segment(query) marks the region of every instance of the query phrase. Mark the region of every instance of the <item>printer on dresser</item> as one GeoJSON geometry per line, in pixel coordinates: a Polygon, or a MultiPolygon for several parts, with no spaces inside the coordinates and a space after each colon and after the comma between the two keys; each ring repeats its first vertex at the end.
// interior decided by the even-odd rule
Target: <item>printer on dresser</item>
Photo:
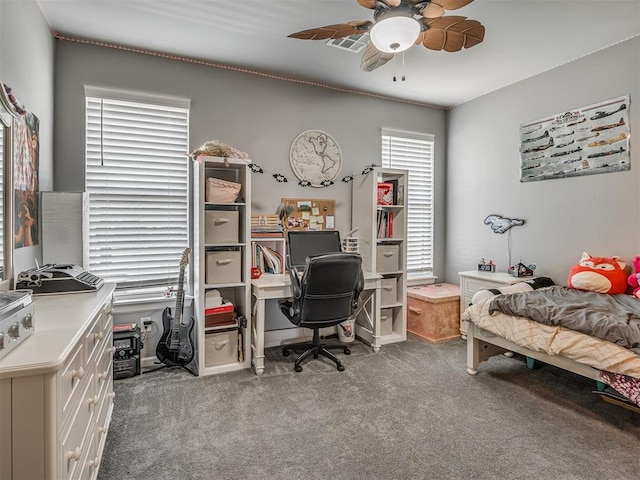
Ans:
{"type": "Polygon", "coordinates": [[[30,337],[0,360],[0,476],[1,480],[24,479],[57,479],[61,480],[96,479],[113,408],[113,394],[112,298],[115,284],[106,284],[96,292],[41,296],[36,296],[33,301],[34,314],[37,318],[37,325],[30,337]]]}

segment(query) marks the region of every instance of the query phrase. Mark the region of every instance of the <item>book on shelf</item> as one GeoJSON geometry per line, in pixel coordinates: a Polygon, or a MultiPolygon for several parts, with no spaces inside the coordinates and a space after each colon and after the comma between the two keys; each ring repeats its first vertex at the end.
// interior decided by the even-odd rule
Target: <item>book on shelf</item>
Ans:
{"type": "Polygon", "coordinates": [[[377,186],[377,205],[393,205],[393,184],[386,182],[380,182],[377,186]]]}
{"type": "Polygon", "coordinates": [[[277,232],[252,232],[251,236],[255,241],[255,239],[266,238],[284,238],[284,233],[283,231],[279,231],[277,232]]]}
{"type": "Polygon", "coordinates": [[[229,302],[226,302],[221,305],[213,307],[205,308],[205,315],[208,315],[222,313],[232,312],[234,311],[234,307],[233,303],[229,302]]]}
{"type": "Polygon", "coordinates": [[[377,238],[393,238],[393,213],[385,210],[377,210],[377,238]]]}
{"type": "Polygon", "coordinates": [[[263,273],[267,273],[278,274],[283,272],[283,259],[281,254],[269,247],[256,242],[253,246],[252,266],[258,268],[263,273]]]}

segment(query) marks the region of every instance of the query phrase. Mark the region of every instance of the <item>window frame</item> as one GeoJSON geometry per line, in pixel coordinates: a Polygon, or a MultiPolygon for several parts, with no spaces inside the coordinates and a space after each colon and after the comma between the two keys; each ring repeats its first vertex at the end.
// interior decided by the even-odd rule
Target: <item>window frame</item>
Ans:
{"type": "MultiPolygon", "coordinates": [[[[83,260],[86,268],[108,281],[116,282],[120,292],[159,292],[176,285],[179,273],[179,261],[183,250],[191,244],[190,162],[188,158],[190,99],[89,86],[85,86],[85,190],[88,194],[87,220],[88,228],[88,242],[84,250],[83,260]],[[112,220],[118,217],[110,213],[111,207],[98,207],[100,201],[109,203],[109,199],[132,210],[146,203],[152,208],[163,205],[172,207],[173,215],[154,233],[155,227],[146,229],[148,238],[159,246],[154,249],[155,259],[148,261],[141,254],[141,247],[130,247],[131,257],[139,269],[138,275],[125,273],[117,266],[127,264],[109,252],[101,257],[103,247],[111,242],[109,231],[114,229],[112,221],[102,233],[96,231],[99,219],[112,220]],[[114,125],[125,126],[127,120],[134,122],[137,108],[143,120],[140,131],[125,131],[117,138],[113,135],[111,147],[121,146],[121,153],[112,153],[113,167],[119,161],[121,173],[116,173],[116,168],[102,176],[91,173],[91,169],[99,168],[109,156],[105,149],[105,142],[109,142],[104,124],[105,104],[114,110],[121,108],[129,118],[118,119],[114,125]],[[144,133],[150,128],[151,111],[167,115],[157,124],[162,133],[155,142],[147,137],[143,141],[129,142],[144,133]],[[135,197],[138,189],[152,185],[151,177],[159,180],[151,194],[135,197]],[[176,135],[169,138],[170,148],[160,149],[168,137],[163,132],[177,125],[176,135]],[[141,172],[134,179],[139,183],[134,186],[128,186],[131,171],[141,172]],[[95,113],[95,102],[100,102],[99,118],[95,113]],[[111,181],[116,193],[110,192],[107,184],[111,181]],[[162,260],[160,250],[166,251],[167,260],[162,260]],[[149,167],[159,175],[148,175],[149,167]],[[166,190],[166,202],[162,202],[163,190],[166,190]],[[125,164],[130,160],[134,162],[133,166],[125,164]],[[179,231],[169,230],[169,224],[179,231]],[[135,199],[127,203],[127,197],[135,199]]],[[[121,250],[135,242],[120,238],[121,250]]],[[[124,232],[134,232],[137,228],[124,224],[124,232]]],[[[125,219],[128,213],[124,209],[121,214],[125,219]]],[[[159,219],[147,220],[147,225],[159,219]]],[[[139,236],[143,229],[138,229],[139,236]]]]}
{"type": "Polygon", "coordinates": [[[431,134],[382,128],[380,132],[381,144],[381,166],[389,168],[398,168],[408,171],[407,202],[407,260],[406,264],[407,272],[408,281],[434,280],[433,272],[434,268],[434,240],[435,220],[434,216],[435,190],[435,135],[431,134]],[[426,163],[426,180],[417,182],[420,187],[416,188],[416,168],[409,164],[410,153],[394,163],[391,158],[394,139],[402,144],[427,144],[423,147],[426,151],[423,161],[418,168],[423,168],[426,163]],[[416,224],[425,222],[423,215],[426,215],[429,226],[426,239],[421,234],[416,224]],[[418,200],[426,202],[425,207],[420,209],[420,213],[416,213],[416,195],[418,200]],[[420,257],[412,262],[417,266],[412,267],[410,257],[420,257]],[[416,241],[419,246],[415,247],[416,241]],[[425,249],[424,244],[429,246],[425,249]]]}

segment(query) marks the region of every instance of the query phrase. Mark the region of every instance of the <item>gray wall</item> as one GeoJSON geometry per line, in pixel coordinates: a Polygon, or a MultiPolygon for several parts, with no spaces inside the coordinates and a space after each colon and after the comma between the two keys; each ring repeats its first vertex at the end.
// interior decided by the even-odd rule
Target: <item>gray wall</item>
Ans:
{"type": "Polygon", "coordinates": [[[436,140],[436,205],[435,274],[441,277],[444,273],[444,192],[445,170],[445,111],[273,79],[261,76],[106,48],[62,41],[56,44],[55,189],[61,191],[82,191],[84,187],[84,85],[90,85],[191,98],[190,145],[191,151],[206,141],[216,139],[248,153],[265,171],[281,173],[290,178],[289,184],[278,183],[268,174],[252,174],[252,212],[257,213],[275,213],[281,198],[300,197],[336,200],[336,226],[343,233],[351,229],[351,185],[339,182],[328,188],[299,188],[289,165],[289,149],[292,141],[302,131],[312,128],[324,130],[334,136],[341,149],[343,157],[343,174],[359,174],[366,165],[381,162],[380,128],[384,127],[435,134],[436,140]]]}
{"type": "MultiPolygon", "coordinates": [[[[40,147],[39,168],[39,180],[41,190],[51,190],[53,186],[53,146],[54,126],[53,119],[54,99],[53,95],[54,83],[54,40],[48,26],[35,2],[30,0],[1,0],[0,5],[0,80],[10,86],[17,97],[39,120],[40,147]]],[[[14,269],[16,273],[35,266],[35,259],[41,260],[41,246],[26,247],[15,250],[14,269]]]]}
{"type": "Polygon", "coordinates": [[[526,183],[519,183],[519,127],[523,123],[623,95],[630,95],[630,125],[632,140],[636,129],[640,128],[640,38],[635,38],[462,105],[448,112],[446,219],[446,281],[458,283],[458,271],[473,270],[481,257],[495,260],[498,270],[507,271],[509,234],[495,234],[482,220],[490,213],[527,220],[524,226],[512,228],[512,261],[536,262],[538,274],[552,277],[556,283],[566,284],[568,269],[578,261],[583,250],[595,256],[619,255],[628,262],[640,252],[640,150],[636,144],[631,146],[631,171],[526,183]]]}

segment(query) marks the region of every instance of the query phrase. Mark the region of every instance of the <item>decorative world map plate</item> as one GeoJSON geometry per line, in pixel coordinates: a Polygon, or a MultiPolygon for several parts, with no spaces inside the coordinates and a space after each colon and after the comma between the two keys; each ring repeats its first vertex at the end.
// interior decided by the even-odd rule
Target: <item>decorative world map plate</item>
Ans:
{"type": "Polygon", "coordinates": [[[299,180],[310,182],[311,186],[320,187],[324,181],[333,181],[340,175],[342,160],[340,148],[332,136],[320,130],[310,129],[299,134],[292,143],[290,150],[290,163],[292,171],[299,180]]]}

